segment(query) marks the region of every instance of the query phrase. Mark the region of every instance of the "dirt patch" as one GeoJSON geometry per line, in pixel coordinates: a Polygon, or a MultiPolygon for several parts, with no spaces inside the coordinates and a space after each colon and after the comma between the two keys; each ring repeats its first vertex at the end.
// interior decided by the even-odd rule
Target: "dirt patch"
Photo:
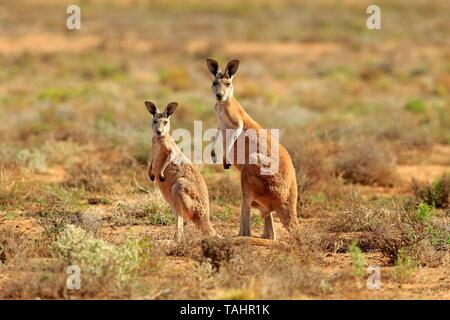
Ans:
{"type": "Polygon", "coordinates": [[[17,54],[27,52],[45,54],[63,52],[81,52],[98,46],[101,42],[101,38],[94,36],[67,36],[59,34],[36,32],[36,34],[30,34],[18,37],[12,37],[0,36],[0,52],[6,54],[17,54]]]}
{"type": "Polygon", "coordinates": [[[420,181],[432,181],[441,176],[445,173],[450,173],[450,166],[432,165],[402,165],[397,167],[399,174],[404,182],[410,182],[414,178],[420,181]]]}

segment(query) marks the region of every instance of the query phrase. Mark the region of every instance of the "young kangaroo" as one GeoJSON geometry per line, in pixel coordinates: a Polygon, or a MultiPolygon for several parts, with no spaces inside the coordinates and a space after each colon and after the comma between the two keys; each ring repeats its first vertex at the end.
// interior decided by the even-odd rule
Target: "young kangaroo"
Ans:
{"type": "Polygon", "coordinates": [[[294,166],[288,152],[283,145],[279,144],[268,131],[264,129],[253,119],[249,115],[233,96],[233,87],[232,80],[237,71],[239,64],[238,60],[229,61],[223,73],[220,68],[217,61],[207,58],[207,67],[213,78],[212,90],[216,100],[215,109],[218,120],[218,129],[211,153],[214,162],[216,162],[215,146],[220,134],[222,137],[224,154],[223,163],[225,169],[229,169],[231,165],[228,160],[229,154],[233,148],[234,165],[241,173],[242,202],[241,211],[240,236],[250,236],[250,208],[254,207],[259,209],[264,220],[264,227],[263,238],[276,239],[273,223],[272,212],[276,212],[285,228],[291,231],[298,223],[296,206],[297,202],[297,186],[294,166]],[[262,162],[253,163],[249,160],[253,158],[265,159],[266,155],[256,152],[251,152],[247,146],[252,142],[261,147],[260,135],[265,134],[266,151],[276,149],[278,157],[278,169],[271,174],[261,174],[262,162]],[[245,161],[237,163],[237,157],[243,157],[245,161]],[[236,146],[245,146],[244,150],[239,150],[236,146]],[[253,136],[245,134],[248,132],[255,132],[253,136]]]}
{"type": "Polygon", "coordinates": [[[196,226],[207,236],[215,236],[216,233],[211,224],[209,218],[209,200],[207,186],[202,176],[190,162],[188,158],[182,153],[169,133],[170,127],[170,117],[175,111],[178,105],[176,102],[169,103],[163,112],[159,112],[157,107],[153,102],[146,101],[145,104],[148,110],[153,116],[152,126],[153,136],[152,141],[154,152],[154,156],[149,165],[148,171],[149,177],[153,182],[157,176],[156,183],[167,202],[169,203],[176,218],[176,225],[175,240],[181,240],[183,233],[184,219],[193,221],[196,226]]]}

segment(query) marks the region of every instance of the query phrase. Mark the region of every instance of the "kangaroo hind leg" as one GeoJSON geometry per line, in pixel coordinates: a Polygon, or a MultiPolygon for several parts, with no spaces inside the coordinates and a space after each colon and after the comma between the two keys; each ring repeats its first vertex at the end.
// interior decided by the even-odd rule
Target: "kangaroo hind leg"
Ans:
{"type": "Polygon", "coordinates": [[[267,213],[267,211],[265,212],[265,216],[261,210],[261,213],[264,218],[264,229],[263,233],[262,238],[276,240],[276,234],[274,226],[273,216],[272,212],[267,213]]]}
{"type": "Polygon", "coordinates": [[[186,214],[187,210],[182,198],[182,191],[180,186],[176,183],[175,183],[172,188],[173,208],[173,210],[175,214],[176,223],[175,228],[176,228],[175,233],[175,241],[179,241],[182,240],[184,231],[184,217],[186,214]]]}
{"type": "Polygon", "coordinates": [[[241,207],[241,214],[240,229],[239,236],[246,236],[250,237],[251,236],[250,223],[250,215],[251,209],[250,204],[246,198],[245,200],[245,195],[243,195],[243,197],[241,207]]]}

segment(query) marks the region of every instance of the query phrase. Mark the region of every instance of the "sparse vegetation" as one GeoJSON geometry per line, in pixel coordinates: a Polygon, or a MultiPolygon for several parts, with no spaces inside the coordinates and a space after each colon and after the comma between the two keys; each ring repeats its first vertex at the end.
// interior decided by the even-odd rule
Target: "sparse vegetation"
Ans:
{"type": "Polygon", "coordinates": [[[341,176],[346,180],[352,183],[358,183],[370,185],[393,186],[397,177],[395,167],[395,158],[393,154],[384,147],[368,140],[370,141],[359,142],[346,145],[344,150],[335,162],[335,171],[336,175],[341,176]]]}
{"type": "Polygon", "coordinates": [[[405,105],[405,109],[412,112],[422,114],[426,112],[426,107],[424,101],[419,99],[415,99],[413,100],[409,100],[405,105]]]}
{"type": "Polygon", "coordinates": [[[64,183],[65,186],[70,187],[81,188],[87,191],[94,192],[104,191],[108,191],[109,189],[108,185],[105,180],[103,176],[102,169],[102,164],[99,162],[94,161],[90,162],[81,162],[75,163],[66,169],[69,176],[67,180],[64,183]]]}
{"type": "MultiPolygon", "coordinates": [[[[433,221],[432,216],[433,208],[421,202],[417,207],[409,203],[403,204],[394,202],[390,205],[383,208],[358,207],[353,210],[344,210],[337,221],[333,222],[330,229],[332,231],[339,231],[359,232],[358,240],[359,244],[364,251],[378,251],[388,258],[391,263],[396,262],[401,254],[406,255],[415,262],[424,265],[434,265],[440,261],[447,254],[450,249],[446,244],[450,232],[443,226],[437,222],[433,221]]],[[[352,244],[348,250],[355,247],[352,244]]]]}
{"type": "Polygon", "coordinates": [[[112,216],[113,223],[117,225],[132,224],[140,224],[142,223],[152,225],[172,225],[176,219],[170,208],[164,201],[162,197],[159,193],[155,192],[141,198],[137,203],[133,204],[122,202],[118,202],[115,206],[112,216]]]}
{"type": "Polygon", "coordinates": [[[365,274],[365,267],[366,263],[360,248],[358,246],[356,241],[353,241],[349,248],[350,256],[351,254],[352,266],[352,274],[355,276],[361,276],[365,274]]]}
{"type": "Polygon", "coordinates": [[[445,174],[430,184],[428,183],[420,183],[419,181],[415,180],[412,181],[412,189],[415,195],[419,201],[422,201],[426,204],[438,208],[445,208],[449,207],[450,203],[450,174],[445,174]]]}
{"type": "MultiPolygon", "coordinates": [[[[409,2],[397,0],[382,3],[384,32],[366,31],[361,5],[352,0],[336,4],[326,0],[285,1],[153,1],[135,6],[135,1],[111,0],[106,16],[102,6],[88,0],[82,3],[83,16],[91,18],[93,28],[83,28],[81,39],[62,32],[61,9],[52,1],[5,1],[1,2],[0,78],[0,299],[218,299],[377,299],[442,298],[448,289],[442,279],[449,279],[450,261],[450,103],[449,52],[444,40],[448,39],[450,5],[447,1],[409,2]],[[209,191],[212,223],[223,239],[202,239],[199,231],[189,222],[183,241],[172,243],[174,217],[171,209],[148,177],[146,167],[151,153],[151,121],[142,101],[152,98],[160,107],[174,100],[181,104],[171,127],[194,131],[193,121],[202,120],[203,130],[217,127],[210,77],[204,62],[207,57],[242,60],[233,91],[247,112],[266,128],[280,129],[280,138],[292,157],[297,176],[299,231],[289,236],[274,214],[277,241],[264,247],[235,240],[239,227],[241,192],[240,174],[234,170],[223,170],[222,164],[201,166],[209,191]],[[366,281],[365,267],[375,265],[382,267],[382,290],[368,290],[360,285],[366,281]],[[82,290],[68,290],[66,267],[73,263],[82,267],[82,290]]],[[[260,237],[264,224],[258,211],[252,211],[252,236],[260,237]]]]}
{"type": "Polygon", "coordinates": [[[126,240],[121,246],[117,247],[102,240],[94,238],[91,234],[80,228],[69,224],[64,229],[61,233],[58,240],[53,244],[53,248],[57,256],[61,257],[63,261],[70,265],[78,265],[88,277],[107,278],[111,279],[115,277],[119,284],[128,280],[131,272],[139,267],[141,250],[137,242],[133,240],[126,240]]]}
{"type": "Polygon", "coordinates": [[[235,252],[235,249],[232,242],[227,239],[218,239],[215,238],[211,239],[206,239],[202,240],[201,244],[203,257],[212,265],[215,270],[219,271],[221,264],[225,263],[232,259],[235,252]]]}

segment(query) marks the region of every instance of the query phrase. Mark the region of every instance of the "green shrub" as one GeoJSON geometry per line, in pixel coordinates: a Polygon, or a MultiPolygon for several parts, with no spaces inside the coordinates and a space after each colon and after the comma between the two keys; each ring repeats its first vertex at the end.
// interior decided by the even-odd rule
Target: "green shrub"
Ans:
{"type": "Polygon", "coordinates": [[[416,217],[421,221],[425,221],[429,220],[434,211],[434,207],[425,203],[421,202],[418,206],[418,207],[416,211],[416,217]]]}
{"type": "Polygon", "coordinates": [[[226,205],[225,204],[222,208],[222,210],[215,213],[211,215],[211,219],[219,221],[225,221],[229,220],[232,215],[232,209],[230,206],[226,205]]]}
{"type": "Polygon", "coordinates": [[[254,226],[262,226],[264,223],[262,218],[260,214],[254,214],[253,216],[252,214],[251,220],[251,224],[254,226]]]}
{"type": "MultiPolygon", "coordinates": [[[[443,256],[450,250],[449,241],[450,233],[445,226],[433,220],[433,208],[425,204],[414,205],[410,202],[401,203],[394,202],[383,207],[358,207],[351,210],[346,210],[336,217],[339,219],[331,224],[329,230],[333,232],[358,232],[358,249],[365,251],[378,251],[388,258],[391,263],[395,263],[401,253],[406,254],[416,262],[422,265],[439,265],[442,261],[443,256]]],[[[350,244],[349,251],[355,250],[355,258],[358,250],[350,244]]],[[[337,240],[341,242],[348,239],[337,240]]]]}
{"type": "Polygon", "coordinates": [[[159,210],[159,205],[154,203],[149,208],[148,223],[151,225],[171,225],[174,223],[175,219],[173,213],[169,210],[159,210]]]}
{"type": "Polygon", "coordinates": [[[444,208],[449,207],[450,201],[450,174],[445,174],[430,184],[426,183],[421,183],[416,180],[412,180],[412,189],[417,199],[431,206],[438,208],[444,208]]]}
{"type": "Polygon", "coordinates": [[[413,269],[416,267],[416,264],[412,258],[403,250],[401,250],[398,255],[397,259],[395,263],[395,272],[396,276],[399,281],[405,281],[409,279],[411,277],[413,269]]]}
{"type": "Polygon", "coordinates": [[[411,112],[418,113],[422,114],[426,112],[426,106],[424,102],[420,99],[414,99],[406,102],[405,107],[406,110],[411,112]]]}
{"type": "Polygon", "coordinates": [[[100,239],[96,239],[93,235],[78,227],[73,225],[67,225],[60,235],[59,239],[53,243],[53,248],[58,257],[62,258],[67,264],[79,266],[82,274],[95,277],[110,277],[112,274],[119,283],[128,280],[131,273],[139,267],[141,248],[137,241],[129,239],[119,246],[116,246],[100,239]]]}
{"type": "Polygon", "coordinates": [[[35,170],[41,172],[45,172],[47,169],[46,157],[45,154],[38,150],[22,149],[17,154],[17,160],[23,165],[30,169],[35,170]]]}
{"type": "Polygon", "coordinates": [[[363,255],[361,250],[358,246],[357,242],[353,241],[349,248],[352,264],[352,274],[355,276],[361,276],[365,274],[365,267],[366,263],[363,255]]]}

